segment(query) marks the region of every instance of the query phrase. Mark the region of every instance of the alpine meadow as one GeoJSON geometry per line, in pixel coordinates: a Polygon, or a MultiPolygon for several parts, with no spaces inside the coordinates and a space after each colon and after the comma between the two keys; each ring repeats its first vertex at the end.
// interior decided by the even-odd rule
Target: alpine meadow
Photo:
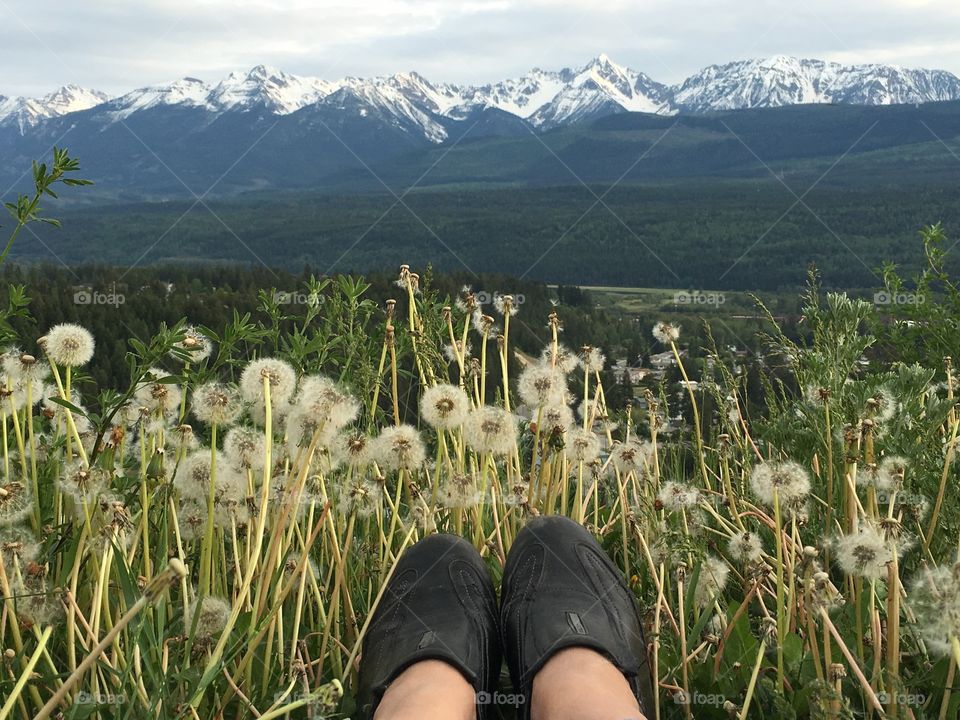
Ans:
{"type": "Polygon", "coordinates": [[[960,96],[959,53],[960,10],[938,0],[776,10],[764,3],[594,7],[582,1],[317,4],[144,3],[136,17],[103,1],[41,13],[20,0],[0,3],[0,188],[7,213],[0,232],[0,720],[210,720],[471,718],[517,720],[956,720],[960,708],[960,96]],[[592,58],[556,71],[558,56],[592,58]]]}

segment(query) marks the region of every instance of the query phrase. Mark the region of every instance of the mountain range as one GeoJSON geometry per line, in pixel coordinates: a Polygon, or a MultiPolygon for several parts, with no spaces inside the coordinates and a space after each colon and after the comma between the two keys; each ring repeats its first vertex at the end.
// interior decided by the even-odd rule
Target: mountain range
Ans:
{"type": "Polygon", "coordinates": [[[25,135],[49,120],[96,108],[97,119],[104,124],[127,119],[132,115],[163,106],[202,110],[212,118],[233,111],[262,109],[279,116],[291,114],[310,106],[321,106],[366,117],[376,116],[438,144],[449,137],[448,123],[474,117],[478,111],[496,109],[527,122],[534,127],[547,129],[624,110],[663,114],[686,112],[702,113],[737,109],[817,103],[880,105],[930,102],[960,99],[960,78],[943,70],[909,69],[892,65],[851,65],[781,56],[708,66],[675,86],[660,83],[643,73],[617,64],[603,53],[580,68],[547,71],[536,68],[520,77],[480,86],[434,83],[414,72],[367,79],[349,77],[334,81],[293,75],[261,64],[246,72],[234,72],[214,85],[189,77],[167,84],[143,87],[113,98],[102,92],[68,85],[42,98],[0,98],[0,126],[14,126],[25,135]]]}
{"type": "Polygon", "coordinates": [[[676,85],[666,85],[601,55],[580,68],[551,71],[535,69],[521,77],[480,86],[433,83],[415,72],[370,79],[346,78],[336,81],[297,76],[264,66],[230,74],[215,85],[191,77],[114,96],[69,85],[41,99],[0,98],[0,185],[13,189],[25,186],[31,161],[49,156],[51,145],[66,147],[82,160],[83,174],[97,184],[79,196],[87,203],[163,200],[199,194],[225,196],[264,190],[315,189],[338,193],[383,192],[393,186],[538,186],[576,182],[577,178],[610,183],[621,178],[651,181],[666,177],[741,176],[768,172],[748,148],[768,162],[822,162],[828,168],[840,154],[892,149],[933,142],[932,151],[944,150],[930,134],[949,139],[956,136],[960,115],[960,78],[941,70],[913,70],[887,65],[847,65],[781,56],[710,66],[676,85]],[[659,135],[676,127],[662,143],[659,135]]]}

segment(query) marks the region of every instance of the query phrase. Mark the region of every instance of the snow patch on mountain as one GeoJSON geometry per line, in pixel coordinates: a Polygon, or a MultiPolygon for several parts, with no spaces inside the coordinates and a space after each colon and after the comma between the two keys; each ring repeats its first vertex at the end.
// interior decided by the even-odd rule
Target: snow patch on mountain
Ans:
{"type": "Polygon", "coordinates": [[[106,102],[110,98],[104,93],[75,85],[66,85],[41,98],[9,97],[0,96],[0,125],[11,123],[18,125],[21,133],[39,124],[46,119],[84,110],[106,102]]]}
{"type": "Polygon", "coordinates": [[[888,65],[845,65],[813,59],[801,59],[779,55],[762,59],[745,60],[707,67],[685,80],[673,93],[673,104],[687,112],[701,112],[812,103],[836,103],[884,105],[960,99],[960,79],[948,72],[937,70],[914,70],[888,65]]]}

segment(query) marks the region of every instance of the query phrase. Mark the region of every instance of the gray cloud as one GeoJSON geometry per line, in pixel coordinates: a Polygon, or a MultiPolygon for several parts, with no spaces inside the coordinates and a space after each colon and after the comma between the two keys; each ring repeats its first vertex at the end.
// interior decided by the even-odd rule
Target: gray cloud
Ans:
{"type": "Polygon", "coordinates": [[[707,64],[779,53],[851,62],[888,62],[911,66],[938,67],[960,73],[960,5],[953,0],[809,0],[803,3],[767,0],[679,0],[675,2],[563,0],[473,0],[455,3],[438,0],[305,1],[301,0],[139,0],[105,0],[55,5],[24,0],[0,0],[0,94],[40,95],[69,82],[116,93],[189,75],[215,81],[230,71],[266,62],[291,72],[335,79],[347,75],[367,76],[414,69],[435,80],[476,83],[522,74],[532,67],[556,68],[581,64],[600,52],[664,82],[675,82],[707,64]]]}

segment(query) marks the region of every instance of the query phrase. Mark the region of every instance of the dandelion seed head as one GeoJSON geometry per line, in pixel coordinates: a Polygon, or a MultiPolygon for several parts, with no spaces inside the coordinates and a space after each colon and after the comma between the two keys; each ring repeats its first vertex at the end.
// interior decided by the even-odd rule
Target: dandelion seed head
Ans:
{"type": "Polygon", "coordinates": [[[643,470],[645,461],[648,453],[648,447],[636,439],[632,439],[627,442],[615,444],[611,454],[613,467],[622,474],[635,473],[639,473],[643,470]]]}
{"type": "Polygon", "coordinates": [[[98,467],[91,468],[81,461],[76,461],[71,465],[66,467],[63,475],[59,481],[59,486],[62,492],[72,497],[77,505],[89,504],[97,501],[101,493],[109,488],[109,476],[105,471],[98,467]]]}
{"type": "Polygon", "coordinates": [[[570,461],[578,463],[591,464],[599,457],[600,451],[600,441],[596,434],[589,430],[579,428],[567,434],[565,446],[565,453],[570,461]]]}
{"type": "Polygon", "coordinates": [[[501,456],[506,455],[513,451],[516,446],[517,417],[499,408],[490,406],[484,406],[471,411],[464,424],[464,437],[467,445],[477,452],[501,456]]]}
{"type": "Polygon", "coordinates": [[[338,509],[340,513],[347,516],[353,514],[360,518],[370,518],[382,504],[383,496],[382,487],[378,484],[362,478],[354,478],[349,485],[342,488],[338,500],[338,509]]]}
{"type": "Polygon", "coordinates": [[[18,349],[12,349],[0,356],[3,374],[11,384],[18,382],[37,382],[42,383],[50,376],[50,368],[48,363],[38,360],[32,355],[22,352],[18,349]]]}
{"type": "Polygon", "coordinates": [[[235,386],[216,382],[210,382],[199,386],[193,391],[193,413],[202,422],[213,424],[223,427],[231,425],[237,420],[242,412],[243,408],[239,391],[235,386]]]}
{"type": "Polygon", "coordinates": [[[402,470],[412,471],[421,467],[426,459],[426,450],[423,442],[417,430],[412,425],[405,425],[386,427],[373,442],[372,452],[378,463],[388,470],[402,470]]]}
{"type": "Polygon", "coordinates": [[[654,326],[652,332],[655,339],[661,343],[667,345],[674,343],[679,339],[680,327],[665,321],[658,321],[654,326]]]}
{"type": "Polygon", "coordinates": [[[43,576],[42,578],[18,577],[11,578],[10,583],[11,594],[16,598],[16,616],[24,628],[53,625],[63,616],[63,606],[58,597],[51,589],[43,576]]]}
{"type": "Polygon", "coordinates": [[[228,431],[224,441],[224,452],[233,467],[245,469],[262,467],[265,455],[265,440],[263,432],[244,426],[235,426],[228,431]]]}
{"type": "Polygon", "coordinates": [[[337,431],[354,421],[359,414],[360,406],[357,400],[332,380],[322,376],[315,375],[305,377],[301,382],[296,405],[314,416],[317,421],[337,431]]]}
{"type": "Polygon", "coordinates": [[[580,358],[568,348],[563,345],[558,344],[555,349],[553,343],[549,343],[544,348],[541,353],[540,359],[543,364],[557,369],[564,374],[569,374],[578,368],[580,364],[580,358]]]}
{"type": "Polygon", "coordinates": [[[40,544],[29,529],[21,525],[11,524],[7,525],[0,521],[0,554],[7,568],[12,568],[14,558],[22,565],[36,561],[40,554],[40,544]]]}
{"type": "Polygon", "coordinates": [[[443,353],[448,362],[453,363],[457,362],[459,353],[464,360],[469,359],[472,353],[472,348],[469,343],[465,343],[461,340],[454,340],[452,344],[448,344],[444,345],[443,353]]]}
{"type": "Polygon", "coordinates": [[[276,408],[288,403],[293,395],[296,385],[296,373],[290,364],[280,359],[268,357],[251,361],[243,370],[240,381],[240,391],[245,401],[257,407],[263,408],[264,402],[264,377],[269,381],[272,407],[276,408]]]}
{"type": "Polygon", "coordinates": [[[339,461],[347,466],[360,467],[368,465],[371,461],[372,443],[366,434],[357,431],[353,431],[338,436],[333,445],[331,452],[338,457],[339,461]]]}
{"type": "Polygon", "coordinates": [[[864,523],[857,532],[840,536],[834,540],[837,563],[846,574],[871,580],[879,580],[887,576],[886,566],[893,558],[892,548],[885,538],[881,530],[876,525],[864,523]]]}
{"type": "Polygon", "coordinates": [[[511,317],[516,315],[519,310],[515,299],[513,295],[507,294],[502,295],[498,293],[494,297],[494,308],[499,314],[505,317],[511,317]]]}
{"type": "Polygon", "coordinates": [[[518,380],[518,392],[523,402],[532,408],[538,408],[562,399],[567,389],[566,380],[563,372],[548,363],[541,362],[529,365],[520,374],[518,380]]]}
{"type": "MultiPolygon", "coordinates": [[[[213,344],[211,340],[194,326],[189,326],[184,329],[184,335],[183,339],[174,343],[173,347],[181,352],[186,354],[186,361],[195,364],[199,363],[206,359],[212,354],[213,344]]],[[[179,353],[171,352],[171,357],[180,361],[184,361],[183,356],[179,353]]]]}
{"type": "Polygon", "coordinates": [[[599,348],[589,347],[583,348],[582,357],[582,362],[585,368],[591,372],[599,372],[603,370],[606,360],[604,353],[599,348]]]}
{"type": "Polygon", "coordinates": [[[670,512],[676,511],[685,510],[696,507],[700,500],[700,492],[695,488],[685,483],[673,481],[668,481],[663,484],[658,495],[658,499],[663,507],[670,512]]]}
{"type": "Polygon", "coordinates": [[[442,507],[449,509],[463,509],[475,507],[480,503],[481,495],[478,489],[479,485],[475,476],[469,473],[453,473],[445,478],[441,486],[439,500],[442,507]]]}
{"type": "Polygon", "coordinates": [[[178,384],[160,381],[166,378],[170,378],[170,373],[155,367],[150,369],[148,378],[140,384],[134,394],[134,401],[140,406],[147,408],[148,413],[156,417],[162,417],[179,412],[182,396],[182,392],[178,384]]]}
{"type": "Polygon", "coordinates": [[[951,655],[951,638],[960,638],[960,564],[952,566],[922,567],[914,582],[910,596],[911,609],[917,615],[917,626],[927,643],[930,650],[938,655],[947,656],[951,655]]]}
{"type": "Polygon", "coordinates": [[[782,506],[798,507],[804,503],[810,492],[810,482],[808,472],[797,463],[792,461],[787,461],[776,463],[762,463],[755,466],[752,471],[749,480],[752,491],[759,500],[766,505],[772,507],[774,503],[774,496],[777,495],[782,506]]]}
{"type": "Polygon", "coordinates": [[[427,389],[422,396],[420,404],[422,417],[425,422],[438,429],[448,429],[459,427],[465,421],[470,409],[470,402],[465,392],[460,388],[450,384],[438,384],[427,389]]]}
{"type": "Polygon", "coordinates": [[[754,532],[746,531],[738,534],[731,537],[728,543],[728,550],[730,557],[739,562],[746,564],[756,563],[761,560],[763,553],[763,548],[760,536],[754,532]]]}
{"type": "Polygon", "coordinates": [[[222,598],[206,594],[201,600],[198,595],[187,607],[184,616],[184,632],[189,634],[196,623],[194,638],[200,641],[209,641],[219,637],[225,628],[231,614],[232,608],[228,601],[222,598]]]}
{"type": "Polygon", "coordinates": [[[574,417],[572,409],[568,406],[560,402],[552,402],[541,409],[540,413],[541,431],[548,434],[556,433],[563,434],[571,427],[575,425],[574,417]]]}
{"type": "Polygon", "coordinates": [[[730,569],[726,562],[713,556],[708,556],[702,561],[694,595],[695,602],[699,607],[704,608],[711,604],[718,596],[722,594],[727,584],[730,569]]]}
{"type": "Polygon", "coordinates": [[[50,360],[60,366],[67,367],[79,367],[88,363],[93,356],[95,345],[93,335],[81,325],[66,323],[57,325],[50,329],[43,340],[44,348],[50,360]]]}
{"type": "Polygon", "coordinates": [[[879,465],[876,483],[877,488],[889,492],[898,491],[902,488],[905,476],[908,466],[908,462],[905,458],[895,455],[884,456],[879,465]]]}
{"type": "Polygon", "coordinates": [[[31,495],[28,485],[17,481],[0,481],[0,526],[8,526],[19,522],[27,517],[31,511],[31,495]]]}

